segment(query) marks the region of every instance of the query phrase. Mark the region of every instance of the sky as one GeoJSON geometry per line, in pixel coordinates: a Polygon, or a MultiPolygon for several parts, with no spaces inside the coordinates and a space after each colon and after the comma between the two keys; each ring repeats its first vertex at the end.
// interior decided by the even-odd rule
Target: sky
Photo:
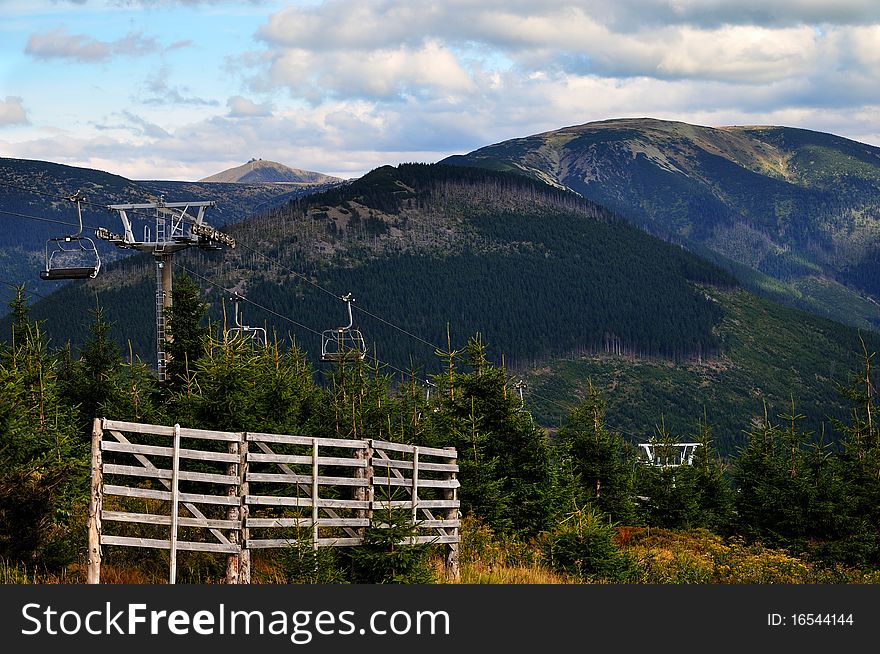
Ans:
{"type": "Polygon", "coordinates": [[[774,124],[824,131],[880,146],[880,0],[865,0],[371,0],[0,0],[0,156],[44,160],[105,170],[133,179],[195,180],[258,157],[350,179],[381,165],[415,161],[432,162],[500,141],[592,121],[626,117],[652,117],[708,125],[774,124]]]}

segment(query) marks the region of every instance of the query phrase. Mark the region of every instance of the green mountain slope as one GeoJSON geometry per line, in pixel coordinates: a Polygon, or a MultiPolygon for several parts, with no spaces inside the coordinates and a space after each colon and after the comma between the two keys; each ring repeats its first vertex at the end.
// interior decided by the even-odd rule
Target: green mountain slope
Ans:
{"type": "MultiPolygon", "coordinates": [[[[760,406],[762,392],[776,402],[789,396],[814,398],[821,415],[842,413],[831,386],[857,367],[858,339],[855,330],[756,298],[738,288],[732,276],[681,247],[650,236],[589,201],[517,175],[446,166],[404,165],[380,168],[353,183],[277,207],[261,216],[229,227],[241,246],[219,253],[192,252],[176,257],[176,266],[193,270],[218,322],[231,289],[241,292],[253,303],[244,305],[246,324],[264,326],[297,340],[315,361],[321,330],[345,324],[345,305],[335,297],[351,291],[356,299],[355,321],[379,359],[399,369],[434,373],[442,366],[433,349],[446,345],[447,324],[457,348],[478,330],[497,360],[503,355],[512,375],[535,371],[526,398],[543,424],[554,425],[562,408],[576,403],[587,376],[602,372],[622,376],[640,401],[628,402],[619,424],[632,433],[646,433],[661,415],[698,417],[714,396],[701,394],[707,369],[737,370],[737,374],[718,377],[714,390],[725,431],[723,441],[731,446],[760,406]],[[661,394],[636,390],[653,388],[657,371],[669,371],[661,394]],[[601,372],[581,367],[583,361],[601,363],[601,372]]],[[[33,308],[34,317],[44,319],[55,340],[81,341],[97,296],[115,327],[116,338],[150,361],[153,356],[153,262],[133,256],[113,266],[95,280],[67,286],[33,308]]]]}
{"type": "MultiPolygon", "coordinates": [[[[880,328],[880,210],[880,148],[822,133],[783,127],[733,127],[711,128],[651,119],[620,119],[581,125],[491,145],[462,156],[449,157],[444,163],[518,172],[575,191],[617,211],[651,233],[719,254],[717,264],[732,260],[777,281],[769,294],[793,305],[861,327],[880,328]]],[[[749,274],[737,276],[753,290],[769,290],[749,274]]]]}

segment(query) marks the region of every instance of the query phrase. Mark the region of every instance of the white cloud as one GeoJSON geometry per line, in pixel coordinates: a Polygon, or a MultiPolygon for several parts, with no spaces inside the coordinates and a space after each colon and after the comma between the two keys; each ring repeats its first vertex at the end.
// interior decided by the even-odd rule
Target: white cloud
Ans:
{"type": "Polygon", "coordinates": [[[457,58],[449,49],[432,40],[416,48],[401,47],[376,49],[365,52],[343,51],[318,53],[296,48],[279,50],[273,57],[268,69],[268,83],[289,88],[294,94],[314,100],[326,96],[390,100],[411,94],[457,94],[473,92],[477,89],[469,75],[457,58]]]}
{"type": "Polygon", "coordinates": [[[145,85],[146,94],[141,100],[144,104],[153,105],[184,105],[207,106],[218,106],[219,102],[214,99],[192,94],[188,86],[171,85],[168,81],[170,70],[168,66],[163,65],[157,72],[148,79],[145,85]]]}
{"type": "Polygon", "coordinates": [[[0,127],[10,125],[24,125],[29,123],[26,110],[23,105],[23,98],[14,96],[6,96],[5,100],[0,101],[0,127]]]}
{"type": "Polygon", "coordinates": [[[70,34],[64,26],[49,31],[30,35],[24,53],[41,60],[64,59],[84,63],[90,63],[107,61],[113,56],[134,56],[154,52],[158,47],[153,37],[145,37],[137,32],[132,32],[117,41],[101,41],[84,34],[70,34]]]}
{"type": "MultiPolygon", "coordinates": [[[[186,78],[181,57],[198,55],[207,43],[178,41],[159,49],[164,65],[136,89],[125,115],[121,107],[106,110],[119,125],[95,128],[92,136],[73,129],[58,133],[35,127],[3,151],[103,168],[132,177],[196,179],[257,156],[349,178],[385,163],[432,161],[502,140],[586,122],[621,117],[648,116],[711,125],[772,123],[828,131],[880,145],[880,3],[875,0],[615,0],[448,0],[426,4],[400,0],[327,0],[305,2],[265,14],[253,41],[241,40],[241,50],[215,61],[226,69],[186,78]],[[223,77],[224,86],[215,86],[210,77],[223,77]]],[[[41,57],[63,57],[77,61],[108,61],[106,52],[119,44],[57,30],[56,44],[42,44],[41,57]]],[[[158,7],[197,3],[133,0],[127,4],[158,7]]]]}
{"type": "Polygon", "coordinates": [[[232,96],[227,101],[227,105],[229,109],[228,116],[234,118],[264,117],[272,115],[271,105],[267,103],[258,104],[242,96],[232,96]]]}

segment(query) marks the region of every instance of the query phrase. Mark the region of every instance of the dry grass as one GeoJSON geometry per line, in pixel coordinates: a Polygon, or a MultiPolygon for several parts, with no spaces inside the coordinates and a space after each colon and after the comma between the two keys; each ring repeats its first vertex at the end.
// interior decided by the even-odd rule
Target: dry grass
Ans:
{"type": "MultiPolygon", "coordinates": [[[[726,539],[705,530],[677,531],[638,527],[620,527],[616,541],[618,546],[635,561],[635,573],[630,583],[647,584],[767,584],[880,583],[880,571],[862,571],[839,566],[830,569],[795,557],[786,552],[748,543],[736,538],[726,539]]],[[[437,583],[538,585],[583,583],[578,579],[552,571],[542,559],[537,544],[499,536],[477,521],[465,518],[462,524],[460,550],[460,580],[453,580],[445,574],[441,547],[431,562],[437,583]]],[[[118,553],[102,565],[101,582],[111,584],[167,584],[167,565],[159,558],[135,559],[118,553]]],[[[84,563],[73,564],[58,572],[27,568],[23,565],[0,560],[0,584],[80,584],[85,582],[86,572],[84,563]]],[[[254,584],[285,584],[286,576],[280,556],[261,551],[253,558],[252,575],[254,584]]],[[[179,583],[222,583],[216,563],[201,559],[192,559],[182,571],[179,583]]]]}

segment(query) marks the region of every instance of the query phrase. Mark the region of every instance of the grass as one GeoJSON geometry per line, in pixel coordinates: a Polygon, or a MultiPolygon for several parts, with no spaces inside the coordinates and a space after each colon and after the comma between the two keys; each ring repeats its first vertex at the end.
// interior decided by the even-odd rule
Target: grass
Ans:
{"type": "MultiPolygon", "coordinates": [[[[758,543],[749,543],[739,538],[725,538],[704,529],[677,531],[644,527],[617,527],[616,545],[633,564],[628,584],[709,584],[726,585],[749,584],[880,584],[880,570],[860,570],[840,566],[828,567],[793,556],[784,550],[768,548],[758,543]]],[[[436,583],[541,585],[584,583],[578,578],[552,571],[542,557],[536,542],[497,535],[476,520],[465,518],[462,524],[460,553],[460,580],[453,580],[445,574],[441,547],[431,562],[436,583]]],[[[85,582],[85,565],[76,563],[57,573],[31,569],[19,564],[0,560],[0,584],[81,584],[85,582]]],[[[130,561],[117,554],[115,563],[102,565],[102,584],[167,584],[167,568],[130,561]]],[[[287,584],[278,556],[261,552],[253,560],[253,584],[287,584]]],[[[216,578],[216,563],[201,568],[189,567],[180,583],[222,583],[216,578]]],[[[605,583],[609,580],[597,579],[593,583],[605,583]]]]}

